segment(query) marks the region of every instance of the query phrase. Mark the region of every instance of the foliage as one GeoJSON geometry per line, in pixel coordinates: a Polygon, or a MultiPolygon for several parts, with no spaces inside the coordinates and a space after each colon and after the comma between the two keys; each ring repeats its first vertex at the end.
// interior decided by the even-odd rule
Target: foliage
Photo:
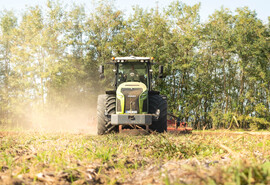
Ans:
{"type": "Polygon", "coordinates": [[[201,23],[199,14],[200,4],[189,6],[177,0],[163,10],[157,7],[149,9],[134,7],[133,13],[128,16],[114,6],[113,2],[104,0],[92,5],[95,9],[91,12],[87,12],[84,6],[78,5],[67,6],[52,0],[48,0],[46,7],[30,7],[26,9],[21,17],[16,17],[13,11],[1,11],[0,22],[0,124],[13,124],[30,121],[26,113],[35,114],[35,110],[46,114],[46,110],[53,110],[54,112],[71,111],[79,106],[95,105],[97,95],[106,89],[110,89],[112,82],[109,76],[113,75],[112,66],[106,66],[106,80],[100,80],[97,70],[99,65],[108,62],[112,56],[152,56],[165,67],[166,79],[157,79],[158,65],[153,66],[153,81],[155,88],[168,97],[169,111],[190,123],[195,128],[221,128],[228,127],[231,123],[239,123],[239,127],[245,128],[268,129],[270,124],[270,93],[269,24],[264,24],[257,17],[256,12],[251,10],[247,7],[239,8],[234,12],[222,7],[214,12],[205,23],[201,23]]]}

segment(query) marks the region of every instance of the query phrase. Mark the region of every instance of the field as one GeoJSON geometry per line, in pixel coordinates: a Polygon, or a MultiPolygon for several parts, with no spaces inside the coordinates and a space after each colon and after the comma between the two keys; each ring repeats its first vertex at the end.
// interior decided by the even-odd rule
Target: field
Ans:
{"type": "Polygon", "coordinates": [[[27,131],[1,129],[0,134],[0,184],[257,184],[270,184],[270,138],[267,134],[238,133],[223,131],[207,133],[203,132],[195,132],[189,135],[163,134],[140,135],[120,134],[114,134],[102,136],[97,136],[84,133],[27,131]]]}

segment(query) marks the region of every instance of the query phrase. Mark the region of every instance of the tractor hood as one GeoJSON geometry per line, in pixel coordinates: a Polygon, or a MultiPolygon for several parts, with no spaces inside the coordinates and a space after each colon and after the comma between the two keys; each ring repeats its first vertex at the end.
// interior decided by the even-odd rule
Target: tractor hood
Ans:
{"type": "Polygon", "coordinates": [[[147,88],[145,84],[140,82],[124,82],[118,86],[116,93],[117,100],[116,103],[116,113],[119,114],[138,114],[147,113],[147,111],[148,105],[147,107],[148,92],[147,88]]]}

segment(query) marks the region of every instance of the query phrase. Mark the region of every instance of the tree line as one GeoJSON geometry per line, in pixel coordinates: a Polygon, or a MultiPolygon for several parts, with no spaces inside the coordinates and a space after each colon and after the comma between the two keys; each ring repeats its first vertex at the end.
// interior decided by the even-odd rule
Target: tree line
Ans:
{"type": "MultiPolygon", "coordinates": [[[[26,8],[22,14],[18,16],[13,10],[0,10],[0,124],[8,125],[27,120],[28,116],[36,111],[46,112],[48,109],[55,112],[70,110],[77,106],[89,106],[96,103],[96,96],[106,89],[110,89],[112,84],[110,76],[104,80],[99,79],[98,66],[107,62],[114,56],[145,56],[154,57],[156,61],[164,65],[166,78],[162,79],[154,78],[155,88],[168,97],[169,111],[190,123],[195,128],[201,129],[237,127],[241,128],[268,129],[270,124],[270,65],[269,28],[270,16],[267,23],[263,23],[257,16],[256,12],[251,10],[247,7],[239,8],[234,11],[222,7],[209,16],[207,21],[201,23],[199,14],[200,4],[190,6],[179,1],[174,1],[167,7],[161,10],[158,6],[148,9],[135,6],[131,15],[126,15],[114,6],[114,2],[104,0],[92,5],[94,10],[89,13],[83,5],[63,5],[57,1],[49,0],[46,7],[37,6],[26,8]]],[[[106,66],[108,75],[111,70],[111,66],[106,66]]],[[[154,66],[154,75],[158,72],[157,66],[154,66]]]]}

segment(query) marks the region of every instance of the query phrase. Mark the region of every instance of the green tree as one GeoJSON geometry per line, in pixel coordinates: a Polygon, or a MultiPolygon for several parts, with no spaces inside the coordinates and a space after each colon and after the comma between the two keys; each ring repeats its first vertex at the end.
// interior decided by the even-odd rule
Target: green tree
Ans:
{"type": "MultiPolygon", "coordinates": [[[[209,21],[205,24],[204,29],[203,35],[204,35],[202,44],[200,48],[200,54],[202,61],[197,69],[201,80],[198,84],[202,89],[204,84],[209,89],[205,91],[205,96],[207,96],[210,101],[210,105],[215,107],[212,111],[219,111],[222,115],[227,113],[233,111],[230,106],[231,104],[231,98],[234,94],[234,86],[238,83],[235,83],[235,74],[237,73],[237,69],[235,68],[233,63],[235,54],[233,54],[234,46],[233,28],[234,22],[233,17],[230,11],[222,7],[220,11],[216,11],[209,17],[209,21]]],[[[214,127],[224,127],[227,120],[219,120],[214,127]]],[[[215,116],[219,115],[216,113],[212,113],[211,116],[212,120],[216,120],[215,116]]]]}
{"type": "Polygon", "coordinates": [[[30,115],[35,104],[42,106],[44,101],[43,84],[42,77],[44,70],[43,60],[42,55],[42,40],[43,18],[41,14],[41,9],[38,7],[33,7],[28,9],[29,12],[25,13],[20,24],[14,33],[15,40],[14,47],[12,47],[12,55],[11,60],[13,73],[11,77],[11,88],[9,92],[13,99],[12,101],[12,109],[14,113],[17,117],[15,120],[20,121],[30,115]],[[24,113],[28,112],[28,114],[24,113]]]}
{"type": "MultiPolygon", "coordinates": [[[[98,78],[98,73],[97,73],[99,65],[104,64],[110,61],[111,57],[118,53],[121,46],[121,40],[119,40],[121,32],[124,26],[123,23],[123,13],[119,10],[116,9],[114,5],[110,2],[103,0],[105,1],[100,1],[96,7],[94,12],[90,14],[87,20],[85,29],[86,33],[87,41],[86,43],[88,47],[87,52],[87,62],[86,68],[88,71],[88,78],[91,78],[92,81],[93,79],[92,92],[96,94],[104,90],[102,83],[107,87],[112,84],[111,82],[111,78],[106,78],[105,82],[101,82],[98,78]]],[[[112,75],[112,66],[106,65],[109,70],[104,71],[106,76],[109,74],[112,75]]]]}
{"type": "MultiPolygon", "coordinates": [[[[198,103],[199,95],[194,86],[194,70],[197,62],[199,62],[196,51],[199,43],[201,28],[199,17],[199,13],[200,3],[193,6],[189,6],[179,1],[176,1],[171,4],[167,10],[167,14],[169,17],[170,22],[171,38],[166,41],[166,47],[168,55],[170,58],[167,62],[168,66],[167,68],[171,71],[166,80],[168,80],[167,84],[171,87],[168,90],[167,94],[170,94],[169,104],[172,112],[176,113],[187,120],[193,119],[196,123],[198,122],[197,118],[199,117],[198,112],[194,111],[199,105],[198,103]]],[[[205,105],[207,106],[208,99],[205,99],[205,105]]],[[[206,122],[206,116],[203,121],[206,122]]]]}
{"type": "MultiPolygon", "coordinates": [[[[256,101],[257,97],[261,92],[266,90],[265,83],[268,83],[268,79],[265,78],[267,73],[269,73],[267,67],[269,62],[266,58],[268,52],[266,48],[267,48],[267,43],[264,36],[266,31],[265,27],[260,20],[256,16],[256,12],[249,10],[247,7],[236,9],[235,21],[234,34],[236,38],[235,46],[236,50],[235,51],[238,57],[238,62],[240,70],[239,79],[240,77],[240,84],[238,100],[238,114],[242,115],[241,123],[243,127],[247,127],[249,122],[246,122],[246,116],[250,117],[253,113],[258,102],[256,101]]],[[[262,95],[260,101],[264,101],[262,95]]]]}
{"type": "Polygon", "coordinates": [[[1,11],[0,22],[0,124],[2,123],[6,123],[6,124],[10,123],[10,114],[11,110],[10,103],[10,98],[11,98],[9,93],[10,87],[10,77],[12,72],[10,60],[12,54],[11,51],[12,45],[14,45],[14,36],[13,32],[17,25],[17,19],[12,11],[3,11],[2,13],[1,11]]]}

